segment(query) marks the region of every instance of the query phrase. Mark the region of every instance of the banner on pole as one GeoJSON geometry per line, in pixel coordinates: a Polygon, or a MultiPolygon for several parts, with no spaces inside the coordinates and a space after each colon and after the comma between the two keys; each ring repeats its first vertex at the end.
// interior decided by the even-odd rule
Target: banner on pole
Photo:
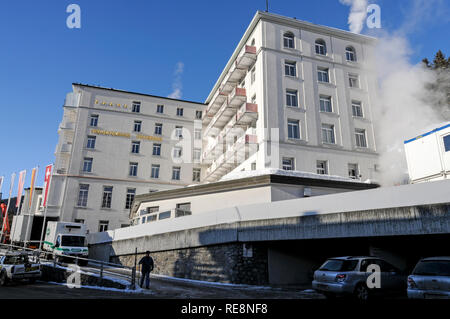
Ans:
{"type": "Polygon", "coordinates": [[[16,203],[16,208],[19,207],[20,203],[21,203],[21,199],[23,191],[26,174],[26,170],[24,170],[19,173],[18,187],[18,191],[16,203]]]}
{"type": "Polygon", "coordinates": [[[45,174],[44,183],[45,185],[44,190],[44,194],[43,207],[47,207],[48,191],[49,189],[52,172],[52,169],[53,165],[51,164],[47,166],[46,165],[45,174]]]}
{"type": "Polygon", "coordinates": [[[29,206],[27,207],[31,208],[32,204],[33,195],[34,189],[35,181],[37,174],[37,172],[38,168],[36,167],[37,168],[33,168],[31,176],[30,192],[29,197],[29,206]]]}

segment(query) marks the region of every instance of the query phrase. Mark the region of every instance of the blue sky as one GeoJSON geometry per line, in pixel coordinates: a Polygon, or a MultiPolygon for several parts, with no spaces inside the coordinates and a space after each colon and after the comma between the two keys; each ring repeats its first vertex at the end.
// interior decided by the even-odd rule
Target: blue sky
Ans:
{"type": "MultiPolygon", "coordinates": [[[[1,119],[0,130],[2,142],[0,164],[0,176],[4,174],[3,197],[7,195],[10,173],[28,169],[26,186],[29,185],[31,169],[39,164],[40,170],[38,181],[42,185],[44,166],[54,161],[53,153],[58,139],[57,129],[62,116],[62,106],[66,93],[70,91],[72,81],[164,96],[172,94],[177,64],[181,62],[184,66],[181,76],[182,99],[203,102],[209,93],[256,11],[265,9],[265,0],[229,0],[225,1],[205,0],[188,1],[118,0],[32,0],[12,1],[1,0],[0,5],[0,98],[1,119]],[[66,8],[71,2],[81,6],[81,30],[68,29],[66,25],[66,8]]],[[[438,49],[450,55],[450,44],[446,35],[450,30],[450,5],[444,0],[376,0],[368,2],[380,5],[383,30],[390,32],[411,24],[407,36],[412,48],[411,63],[417,63],[424,57],[431,58],[438,49]]],[[[268,7],[271,12],[315,23],[348,30],[347,20],[349,9],[337,0],[304,1],[296,0],[271,0],[268,7]]]]}

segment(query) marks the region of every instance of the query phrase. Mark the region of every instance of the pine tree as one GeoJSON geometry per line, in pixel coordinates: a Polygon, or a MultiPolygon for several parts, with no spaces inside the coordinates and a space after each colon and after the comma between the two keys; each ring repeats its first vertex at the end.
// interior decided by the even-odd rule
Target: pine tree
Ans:
{"type": "Polygon", "coordinates": [[[440,50],[436,53],[432,63],[430,63],[428,59],[424,58],[422,61],[425,67],[433,71],[436,75],[436,79],[434,83],[430,83],[425,87],[432,93],[430,99],[426,102],[431,104],[433,107],[442,117],[443,121],[450,121],[450,57],[446,58],[444,53],[440,50]]]}

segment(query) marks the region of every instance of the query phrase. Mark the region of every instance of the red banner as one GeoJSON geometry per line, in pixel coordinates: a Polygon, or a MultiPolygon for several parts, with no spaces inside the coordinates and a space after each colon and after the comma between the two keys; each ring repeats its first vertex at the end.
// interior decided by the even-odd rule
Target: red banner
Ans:
{"type": "Polygon", "coordinates": [[[45,183],[44,190],[44,194],[43,207],[46,207],[47,203],[48,192],[51,179],[52,169],[53,164],[49,164],[51,165],[46,166],[45,172],[44,185],[45,183]]]}

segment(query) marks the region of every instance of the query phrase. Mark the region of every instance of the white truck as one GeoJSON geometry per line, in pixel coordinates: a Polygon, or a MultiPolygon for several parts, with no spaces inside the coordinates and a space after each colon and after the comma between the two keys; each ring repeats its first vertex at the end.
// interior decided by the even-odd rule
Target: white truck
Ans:
{"type": "MultiPolygon", "coordinates": [[[[45,234],[45,238],[43,244],[43,249],[46,251],[51,252],[51,257],[56,259],[58,261],[62,261],[66,259],[74,260],[73,257],[88,258],[88,250],[86,237],[87,233],[86,226],[80,223],[64,222],[48,222],[45,234]]],[[[78,263],[84,266],[87,262],[84,260],[79,260],[78,263]]]]}
{"type": "Polygon", "coordinates": [[[33,283],[41,277],[40,264],[31,262],[29,258],[29,254],[25,252],[9,251],[0,254],[0,286],[5,286],[9,282],[14,281],[27,280],[33,283]]]}

